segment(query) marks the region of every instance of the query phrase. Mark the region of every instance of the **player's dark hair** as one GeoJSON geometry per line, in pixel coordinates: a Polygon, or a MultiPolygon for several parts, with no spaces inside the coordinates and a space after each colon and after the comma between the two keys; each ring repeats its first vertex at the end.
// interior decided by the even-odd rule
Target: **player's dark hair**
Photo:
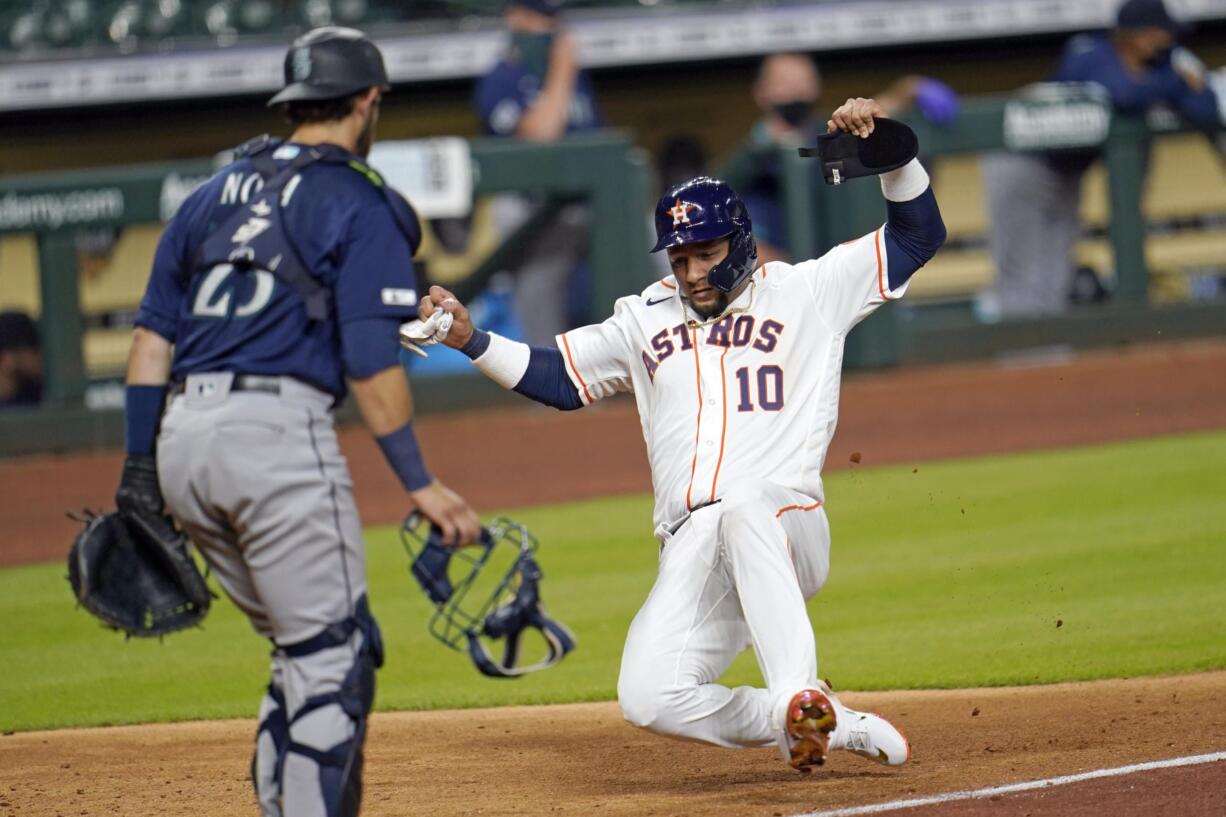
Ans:
{"type": "Polygon", "coordinates": [[[321,100],[298,100],[284,103],[278,107],[284,117],[294,128],[305,124],[327,122],[343,119],[353,112],[357,98],[365,94],[366,89],[359,93],[337,98],[321,100]]]}

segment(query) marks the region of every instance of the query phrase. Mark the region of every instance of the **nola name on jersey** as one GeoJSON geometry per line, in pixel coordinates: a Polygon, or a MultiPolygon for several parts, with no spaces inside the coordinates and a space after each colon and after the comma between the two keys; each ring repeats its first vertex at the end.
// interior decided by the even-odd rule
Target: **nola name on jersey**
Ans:
{"type": "Polygon", "coordinates": [[[559,336],[558,343],[571,378],[585,405],[617,392],[633,392],[638,407],[656,492],[656,524],[673,524],[698,506],[718,500],[737,486],[768,480],[821,500],[823,495],[820,473],[836,424],[843,351],[847,331],[882,303],[902,295],[906,286],[890,291],[884,273],[884,251],[880,230],[832,250],[821,258],[793,265],[775,261],[755,270],[748,286],[719,318],[704,320],[685,306],[672,276],[652,285],[640,295],[619,299],[612,317],[601,324],[579,328],[559,336]]]}
{"type": "MultiPolygon", "coordinates": [[[[253,167],[247,166],[241,170],[237,165],[226,173],[225,179],[220,186],[218,204],[223,206],[246,205],[252,197],[264,188],[265,180],[253,167]]],[[[281,207],[287,206],[303,179],[299,173],[286,183],[281,196],[281,207]]],[[[272,159],[277,160],[290,160],[297,156],[301,149],[298,145],[283,145],[273,152],[272,159]]]]}
{"type": "MultiPolygon", "coordinates": [[[[243,205],[248,203],[252,196],[261,191],[264,186],[264,180],[257,171],[233,171],[228,173],[220,189],[218,204],[224,206],[243,205]]],[[[286,185],[282,191],[281,198],[281,207],[287,206],[297,190],[302,178],[300,174],[294,176],[286,185]]]]}

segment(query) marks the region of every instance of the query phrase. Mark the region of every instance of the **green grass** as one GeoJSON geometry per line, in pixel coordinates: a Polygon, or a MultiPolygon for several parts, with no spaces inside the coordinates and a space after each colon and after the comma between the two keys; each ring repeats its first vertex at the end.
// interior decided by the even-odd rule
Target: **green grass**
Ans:
{"type": "MultiPolygon", "coordinates": [[[[1210,433],[1072,450],[909,466],[860,469],[835,475],[826,484],[833,537],[832,579],[810,606],[819,648],[820,672],[841,688],[862,689],[1017,684],[1194,671],[1226,666],[1226,435],[1210,433]]],[[[477,675],[465,656],[445,650],[426,633],[429,605],[412,582],[393,527],[368,530],[372,604],[384,630],[390,657],[379,677],[379,709],[485,706],[612,699],[625,629],[655,577],[656,545],[650,535],[650,498],[626,497],[515,511],[541,539],[545,602],[579,636],[578,650],[552,671],[517,680],[490,680],[477,675]]],[[[6,730],[252,715],[266,675],[267,648],[228,601],[216,603],[205,628],[156,642],[122,640],[73,607],[61,563],[0,570],[0,728],[6,730]]],[[[732,683],[756,683],[759,677],[751,655],[743,655],[727,674],[732,683]]]]}

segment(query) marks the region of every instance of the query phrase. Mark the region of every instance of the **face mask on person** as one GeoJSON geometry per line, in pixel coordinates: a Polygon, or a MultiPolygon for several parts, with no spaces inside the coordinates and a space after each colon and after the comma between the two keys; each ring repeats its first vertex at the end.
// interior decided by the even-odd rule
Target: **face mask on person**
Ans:
{"type": "Polygon", "coordinates": [[[16,379],[15,390],[12,396],[11,403],[19,405],[36,405],[41,402],[43,390],[42,377],[35,375],[19,374],[16,379]]]}
{"type": "Polygon", "coordinates": [[[812,116],[812,102],[807,100],[796,100],[788,102],[776,104],[772,107],[776,115],[791,127],[798,127],[807,121],[812,116]]]}
{"type": "Polygon", "coordinates": [[[511,45],[519,63],[527,74],[533,75],[543,81],[546,73],[553,36],[552,32],[515,32],[511,38],[511,45]]]}
{"type": "Polygon", "coordinates": [[[1143,64],[1147,67],[1152,69],[1161,67],[1170,60],[1173,49],[1173,47],[1168,47],[1153,51],[1150,55],[1143,59],[1143,64]]]}

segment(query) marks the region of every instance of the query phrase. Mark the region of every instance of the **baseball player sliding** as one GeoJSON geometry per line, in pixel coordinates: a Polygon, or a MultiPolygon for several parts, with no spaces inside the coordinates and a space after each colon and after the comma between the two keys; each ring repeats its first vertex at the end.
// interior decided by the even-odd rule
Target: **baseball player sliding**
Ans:
{"type": "MultiPolygon", "coordinates": [[[[617,688],[626,720],[656,733],[729,747],[778,746],[796,769],[821,765],[830,749],[848,750],[888,765],[901,765],[910,755],[903,734],[881,716],[849,710],[818,678],[815,643],[804,604],[826,581],[830,540],[820,471],[836,425],[842,356],[847,332],[877,307],[904,294],[910,276],[933,256],[946,232],[926,173],[915,159],[879,178],[889,214],[883,227],[797,266],[775,261],[758,267],[749,214],[735,192],[723,182],[702,176],[668,190],[655,208],[656,252],[666,251],[673,274],[616,303],[612,318],[559,335],[556,348],[531,347],[473,327],[467,309],[442,287],[432,287],[406,337],[458,348],[493,380],[541,403],[570,411],[625,390],[635,394],[656,492],[654,520],[661,549],[658,579],[629,629],[617,688]],[[737,654],[753,645],[768,688],[727,688],[716,683],[737,654]]],[[[873,99],[850,99],[833,114],[827,129],[869,138],[884,111],[873,99]]]]}

